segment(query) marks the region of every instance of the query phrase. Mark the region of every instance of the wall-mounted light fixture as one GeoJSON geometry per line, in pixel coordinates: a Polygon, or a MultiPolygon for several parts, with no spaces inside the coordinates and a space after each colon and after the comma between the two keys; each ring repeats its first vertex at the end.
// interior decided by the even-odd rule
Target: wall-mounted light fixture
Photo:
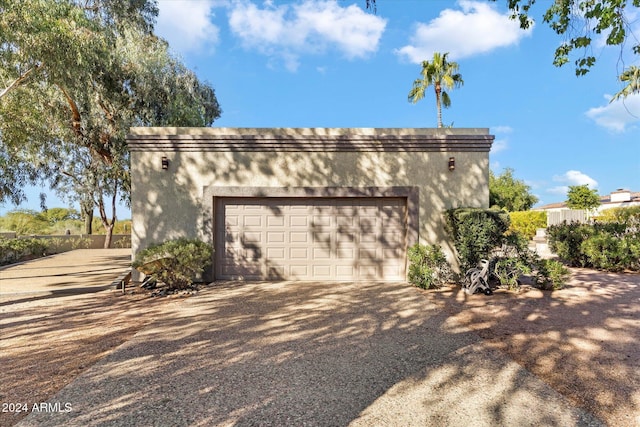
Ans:
{"type": "Polygon", "coordinates": [[[163,156],[161,160],[161,165],[163,170],[167,170],[169,167],[169,159],[165,156],[163,156]]]}
{"type": "Polygon", "coordinates": [[[448,166],[449,171],[454,171],[455,169],[455,157],[449,157],[448,166]]]}

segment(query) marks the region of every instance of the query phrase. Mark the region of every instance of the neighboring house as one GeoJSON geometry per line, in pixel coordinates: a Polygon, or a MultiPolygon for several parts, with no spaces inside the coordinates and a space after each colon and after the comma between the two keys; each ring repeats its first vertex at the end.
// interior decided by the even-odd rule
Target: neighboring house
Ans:
{"type": "MultiPolygon", "coordinates": [[[[607,209],[622,207],[640,206],[640,192],[633,192],[629,190],[619,189],[605,196],[600,196],[600,204],[595,210],[591,216],[597,216],[603,211],[607,209]]],[[[548,215],[548,223],[549,225],[561,222],[564,220],[581,220],[586,219],[587,214],[583,211],[568,209],[566,202],[560,202],[545,205],[532,209],[539,211],[546,211],[548,215]]]]}
{"type": "Polygon", "coordinates": [[[239,279],[254,280],[277,279],[314,280],[406,280],[407,249],[417,242],[441,245],[451,262],[455,263],[454,250],[445,230],[443,211],[457,207],[489,207],[489,153],[494,137],[485,129],[336,129],[330,128],[278,129],[218,128],[133,128],[127,138],[131,156],[132,254],[152,244],[179,237],[196,238],[211,244],[214,249],[213,265],[206,273],[205,279],[239,279]]]}
{"type": "MultiPolygon", "coordinates": [[[[629,190],[619,189],[605,196],[600,196],[600,206],[596,208],[596,213],[600,213],[604,210],[612,208],[621,207],[640,206],[640,192],[633,192],[629,190]]],[[[558,203],[553,203],[537,207],[533,210],[552,212],[554,211],[571,210],[567,206],[566,202],[560,202],[558,203]]]]}

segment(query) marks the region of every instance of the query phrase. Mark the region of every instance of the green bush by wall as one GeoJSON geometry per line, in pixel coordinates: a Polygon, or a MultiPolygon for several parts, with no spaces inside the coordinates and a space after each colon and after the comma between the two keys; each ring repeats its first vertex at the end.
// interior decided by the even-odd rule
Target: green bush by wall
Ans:
{"type": "Polygon", "coordinates": [[[454,242],[458,255],[462,272],[477,265],[480,260],[488,257],[491,250],[503,243],[505,232],[509,229],[510,221],[509,215],[506,211],[492,209],[466,208],[450,209],[445,214],[448,232],[454,242]]]}
{"type": "Polygon", "coordinates": [[[211,246],[201,241],[182,238],[168,241],[161,244],[153,245],[137,253],[136,258],[132,266],[147,275],[151,276],[156,280],[164,283],[171,289],[182,289],[189,288],[197,278],[212,261],[212,250],[211,246]]]}

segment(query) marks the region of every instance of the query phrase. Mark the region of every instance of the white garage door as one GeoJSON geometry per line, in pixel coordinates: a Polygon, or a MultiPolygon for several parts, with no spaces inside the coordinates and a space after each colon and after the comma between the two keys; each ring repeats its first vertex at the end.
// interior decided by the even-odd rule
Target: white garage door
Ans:
{"type": "Polygon", "coordinates": [[[402,198],[218,198],[216,204],[216,278],[256,280],[269,279],[326,280],[355,280],[364,279],[387,280],[404,280],[406,259],[406,199],[402,198]]]}

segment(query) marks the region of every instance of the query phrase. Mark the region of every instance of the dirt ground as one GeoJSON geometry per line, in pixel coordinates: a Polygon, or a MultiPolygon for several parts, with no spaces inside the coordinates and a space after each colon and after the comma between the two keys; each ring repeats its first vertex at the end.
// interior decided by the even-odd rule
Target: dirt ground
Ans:
{"type": "Polygon", "coordinates": [[[504,352],[518,363],[579,406],[592,413],[611,426],[640,426],[640,308],[640,273],[604,273],[586,269],[573,269],[567,288],[554,292],[529,289],[516,293],[499,290],[491,296],[480,294],[467,296],[457,288],[448,288],[424,293],[428,298],[448,312],[458,324],[474,330],[491,346],[504,352]]]}
{"type": "MultiPolygon", "coordinates": [[[[638,343],[640,336],[640,274],[609,274],[574,268],[571,280],[566,289],[552,292],[529,289],[518,293],[498,291],[491,296],[481,295],[465,296],[457,286],[434,291],[424,291],[424,296],[451,314],[454,323],[475,330],[490,345],[502,351],[558,391],[611,426],[640,426],[640,354],[638,343]]],[[[103,291],[91,294],[27,298],[16,301],[0,301],[0,364],[3,368],[0,378],[0,402],[33,404],[46,401],[90,366],[127,340],[156,317],[175,309],[180,297],[149,298],[146,294],[123,295],[115,291],[103,291]]],[[[4,412],[0,413],[0,426],[14,425],[28,414],[4,412]]]]}
{"type": "Polygon", "coordinates": [[[150,298],[145,294],[124,295],[117,291],[104,291],[79,295],[27,297],[19,300],[0,300],[0,363],[2,367],[0,375],[0,402],[3,406],[0,412],[0,426],[11,426],[26,416],[29,412],[14,412],[18,404],[26,404],[31,408],[33,404],[44,402],[89,367],[132,336],[161,313],[164,307],[172,302],[172,298],[150,298]]]}

